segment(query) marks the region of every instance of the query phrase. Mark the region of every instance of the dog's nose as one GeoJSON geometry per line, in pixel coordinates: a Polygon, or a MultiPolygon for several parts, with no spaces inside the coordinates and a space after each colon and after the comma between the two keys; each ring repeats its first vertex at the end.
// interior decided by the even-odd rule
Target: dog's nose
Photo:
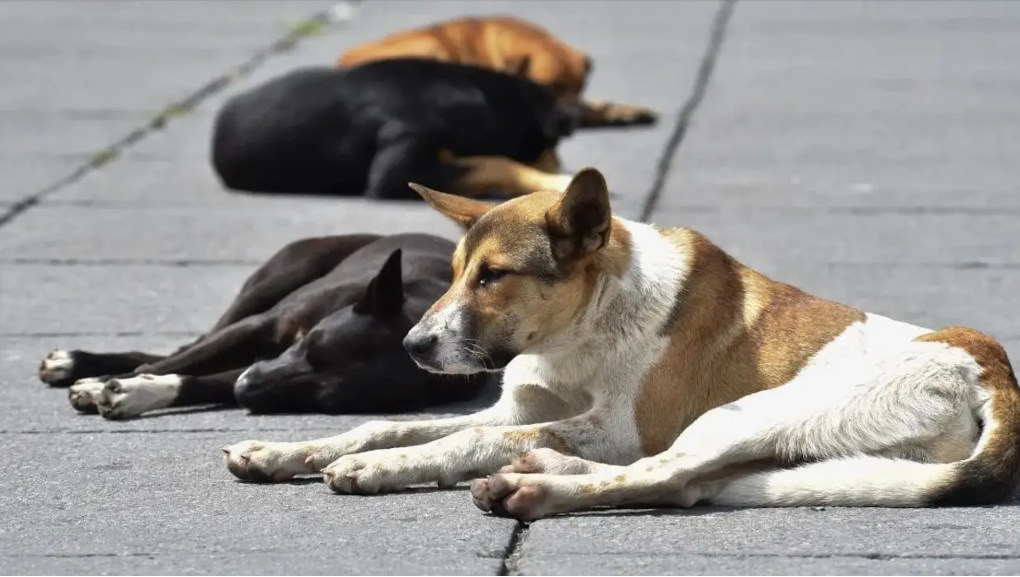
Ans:
{"type": "Polygon", "coordinates": [[[431,356],[435,349],[438,342],[438,336],[434,334],[423,334],[413,335],[409,334],[403,341],[404,346],[413,359],[420,361],[427,361],[431,356]]]}

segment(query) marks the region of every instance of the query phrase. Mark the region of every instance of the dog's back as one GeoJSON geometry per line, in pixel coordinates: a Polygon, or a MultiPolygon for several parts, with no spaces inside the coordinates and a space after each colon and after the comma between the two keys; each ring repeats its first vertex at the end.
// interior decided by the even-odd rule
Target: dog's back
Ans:
{"type": "Polygon", "coordinates": [[[569,119],[559,111],[550,91],[529,81],[477,67],[445,63],[426,59],[402,59],[374,62],[348,70],[309,68],[292,71],[228,100],[215,121],[211,162],[224,184],[229,188],[254,192],[283,192],[358,196],[377,186],[369,173],[402,172],[385,190],[371,190],[370,195],[391,198],[413,198],[406,182],[428,180],[437,167],[441,147],[463,156],[480,155],[506,156],[522,162],[533,162],[557,141],[569,119]]]}
{"type": "Polygon", "coordinates": [[[350,67],[377,60],[408,57],[431,58],[448,62],[474,65],[512,74],[521,73],[534,82],[548,86],[555,91],[558,98],[578,99],[591,68],[590,58],[583,52],[565,43],[537,24],[510,16],[486,16],[457,18],[418,28],[401,31],[380,39],[353,47],[337,60],[337,66],[350,67]]]}

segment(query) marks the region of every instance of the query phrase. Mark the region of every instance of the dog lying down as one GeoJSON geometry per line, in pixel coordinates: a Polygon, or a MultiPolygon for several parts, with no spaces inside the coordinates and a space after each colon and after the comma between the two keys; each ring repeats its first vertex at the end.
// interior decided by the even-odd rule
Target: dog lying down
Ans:
{"type": "Polygon", "coordinates": [[[560,103],[579,106],[581,113],[580,128],[647,125],[656,123],[657,113],[644,107],[586,100],[582,96],[594,67],[591,56],[558,38],[536,23],[505,15],[456,18],[417,28],[403,30],[378,40],[361,44],[350,49],[337,60],[337,66],[348,67],[384,59],[414,57],[431,58],[443,61],[475,65],[525,78],[550,88],[560,103]]]}
{"type": "Polygon", "coordinates": [[[478,508],[527,520],[600,506],[689,506],[703,502],[736,506],[941,506],[998,503],[1011,496],[1020,480],[1020,389],[1005,351],[994,339],[968,327],[926,329],[816,297],[749,269],[698,233],[684,228],[658,228],[612,216],[605,179],[596,169],[580,171],[563,194],[539,192],[495,205],[419,188],[428,202],[466,231],[453,256],[454,281],[407,335],[404,343],[418,365],[440,374],[466,375],[503,368],[502,395],[491,407],[474,414],[445,419],[396,422],[373,421],[337,436],[301,442],[244,441],[225,448],[227,468],[240,479],[280,481],[321,470],[327,486],[339,493],[368,494],[395,491],[424,482],[447,486],[475,478],[471,493],[478,508]]]}
{"type": "Polygon", "coordinates": [[[40,363],[40,379],[55,387],[70,387],[71,406],[82,412],[98,412],[107,419],[128,419],[156,409],[213,403],[238,405],[254,413],[316,412],[321,413],[393,413],[475,398],[485,381],[484,374],[468,378],[432,374],[416,367],[401,344],[408,331],[449,286],[452,275],[449,258],[455,245],[446,239],[424,234],[405,234],[384,237],[364,234],[310,238],[287,244],[249,277],[235,299],[208,333],[167,357],[142,353],[97,353],[78,350],[53,352],[40,363]]]}
{"type": "Polygon", "coordinates": [[[560,140],[573,132],[579,120],[577,107],[560,106],[549,89],[521,78],[474,66],[446,63],[430,59],[396,59],[373,62],[343,71],[329,67],[297,69],[232,97],[217,114],[212,139],[212,164],[223,185],[231,189],[265,193],[294,193],[406,200],[419,198],[406,185],[411,181],[447,189],[465,196],[516,196],[538,190],[564,190],[570,175],[560,175],[555,149],[560,140]]]}

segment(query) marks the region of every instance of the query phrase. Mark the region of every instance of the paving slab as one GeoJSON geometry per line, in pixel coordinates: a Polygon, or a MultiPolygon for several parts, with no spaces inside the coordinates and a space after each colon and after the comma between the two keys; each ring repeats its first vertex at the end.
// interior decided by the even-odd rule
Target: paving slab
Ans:
{"type": "Polygon", "coordinates": [[[237,66],[319,10],[327,8],[333,3],[326,0],[263,1],[242,5],[236,3],[163,0],[129,3],[113,0],[80,2],[76,0],[37,2],[21,0],[0,2],[0,48],[5,54],[0,80],[5,88],[0,99],[0,110],[83,111],[128,111],[152,113],[184,97],[221,74],[237,66]],[[42,37],[60,41],[39,42],[42,37]]]}
{"type": "Polygon", "coordinates": [[[796,203],[896,205],[941,206],[948,195],[956,206],[996,207],[996,202],[1015,210],[1020,196],[1020,168],[1014,159],[1020,156],[1017,132],[1020,104],[1014,96],[1020,81],[1009,55],[1020,50],[1020,4],[1005,2],[837,2],[808,7],[796,2],[739,2],[707,98],[698,111],[673,172],[662,206],[713,203],[718,189],[744,188],[744,201],[754,205],[779,201],[796,203]],[[771,195],[782,189],[789,191],[777,199],[771,195]]]}
{"type": "Polygon", "coordinates": [[[328,234],[428,232],[453,239],[459,237],[455,225],[423,202],[388,203],[385,209],[366,199],[342,203],[325,199],[312,199],[296,202],[277,197],[261,202],[222,204],[201,208],[164,207],[157,210],[141,205],[111,207],[41,206],[0,230],[0,259],[133,259],[207,261],[243,260],[255,264],[261,263],[286,244],[301,238],[328,234]],[[62,223],[60,235],[55,237],[50,228],[53,221],[62,223]]]}
{"type": "Polygon", "coordinates": [[[1020,258],[1017,242],[1016,216],[1008,214],[913,214],[905,217],[894,213],[840,213],[808,208],[748,209],[689,211],[658,210],[652,219],[659,225],[684,225],[699,231],[739,259],[760,265],[772,259],[786,259],[817,263],[827,262],[883,264],[908,263],[1015,266],[1020,258]]]}
{"type": "Polygon", "coordinates": [[[84,160],[83,156],[70,155],[62,157],[52,157],[25,159],[14,159],[8,158],[0,159],[0,203],[9,205],[21,201],[38,192],[45,189],[61,179],[73,173],[80,167],[84,160]]]}
{"type": "Polygon", "coordinates": [[[853,556],[826,555],[815,557],[788,555],[727,555],[709,554],[687,555],[662,554],[646,555],[622,554],[618,555],[526,554],[517,567],[518,575],[653,575],[674,575],[689,574],[712,575],[920,575],[1013,575],[1017,572],[1015,559],[935,558],[872,558],[853,556]]]}
{"type": "Polygon", "coordinates": [[[14,460],[8,475],[33,479],[0,494],[0,508],[6,521],[0,531],[0,557],[7,572],[85,571],[100,564],[71,565],[72,558],[112,558],[112,572],[129,572],[153,566],[177,574],[195,566],[202,573],[222,572],[230,568],[247,572],[389,573],[433,571],[444,573],[495,574],[515,523],[478,514],[465,490],[425,490],[383,498],[336,496],[318,481],[276,485],[254,485],[237,482],[225,469],[219,447],[237,440],[237,433],[156,435],[88,433],[75,435],[0,435],[0,445],[14,460]],[[293,568],[277,561],[263,569],[258,562],[279,555],[282,559],[306,557],[293,568]],[[237,558],[225,568],[213,564],[224,556],[237,558]]]}
{"type": "Polygon", "coordinates": [[[5,336],[32,334],[47,335],[101,333],[161,333],[173,335],[199,333],[211,326],[232,300],[243,282],[254,269],[252,265],[234,266],[56,266],[41,264],[5,264],[0,279],[0,310],[3,314],[0,333],[5,336]]]}
{"type": "Polygon", "coordinates": [[[604,567],[598,573],[683,574],[787,574],[788,569],[800,574],[902,574],[957,574],[1014,571],[1020,561],[1020,524],[1016,524],[1020,503],[1006,506],[960,510],[839,509],[730,510],[716,509],[633,511],[582,514],[560,517],[531,524],[522,541],[518,566],[522,574],[585,574],[589,568],[604,567]]]}
{"type": "Polygon", "coordinates": [[[228,2],[162,1],[127,3],[116,1],[56,1],[38,2],[13,0],[0,3],[0,51],[4,54],[0,78],[0,200],[22,200],[65,177],[107,147],[142,126],[166,106],[179,101],[223,73],[247,61],[256,52],[331,2],[302,0],[259,2],[246,6],[228,2]]]}

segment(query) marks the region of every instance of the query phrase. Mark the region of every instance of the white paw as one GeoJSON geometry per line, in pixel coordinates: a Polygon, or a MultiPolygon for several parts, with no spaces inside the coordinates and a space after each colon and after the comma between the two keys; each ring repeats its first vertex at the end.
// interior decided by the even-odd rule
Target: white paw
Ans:
{"type": "MultiPolygon", "coordinates": [[[[421,460],[400,449],[385,449],[340,457],[322,470],[325,483],[334,491],[339,493],[367,495],[400,490],[418,482],[425,482],[430,473],[421,464],[421,460]]],[[[452,486],[454,483],[446,483],[438,479],[431,479],[443,486],[452,486]]]]}
{"type": "Polygon", "coordinates": [[[324,481],[329,488],[338,493],[349,494],[376,494],[380,491],[385,474],[378,463],[370,464],[363,459],[356,455],[348,455],[338,459],[323,469],[324,481]]]}
{"type": "Polygon", "coordinates": [[[68,378],[72,373],[74,366],[74,360],[72,355],[68,351],[60,350],[54,350],[45,357],[41,363],[39,369],[39,378],[44,382],[48,384],[53,384],[68,378]]]}
{"type": "Polygon", "coordinates": [[[182,379],[177,375],[154,375],[142,374],[134,377],[109,380],[99,392],[95,402],[100,414],[105,418],[115,420],[136,417],[146,412],[170,406],[176,398],[182,379]]]}
{"type": "Polygon", "coordinates": [[[70,404],[76,410],[83,413],[94,413],[98,412],[96,401],[105,385],[105,381],[94,378],[79,379],[68,390],[70,404]]]}
{"type": "Polygon", "coordinates": [[[229,471],[241,480],[253,482],[279,482],[288,480],[297,475],[313,473],[317,471],[306,463],[310,453],[310,449],[300,443],[249,441],[240,442],[223,448],[227,467],[229,471]]]}

